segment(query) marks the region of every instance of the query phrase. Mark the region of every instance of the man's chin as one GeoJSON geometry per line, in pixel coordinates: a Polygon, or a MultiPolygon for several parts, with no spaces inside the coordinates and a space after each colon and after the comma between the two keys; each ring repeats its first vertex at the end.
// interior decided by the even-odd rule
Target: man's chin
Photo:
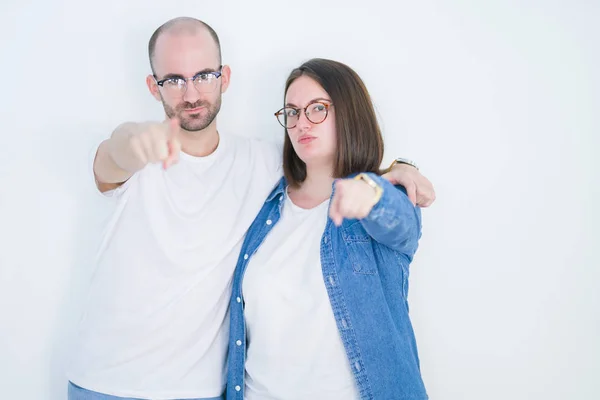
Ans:
{"type": "Polygon", "coordinates": [[[205,123],[207,122],[203,120],[198,120],[187,118],[183,119],[181,119],[181,127],[187,131],[200,131],[206,128],[209,124],[205,123]]]}

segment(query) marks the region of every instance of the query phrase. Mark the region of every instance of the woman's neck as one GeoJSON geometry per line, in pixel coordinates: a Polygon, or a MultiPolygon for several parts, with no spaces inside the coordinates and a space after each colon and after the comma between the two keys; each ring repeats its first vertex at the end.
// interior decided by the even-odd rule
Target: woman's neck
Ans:
{"type": "Polygon", "coordinates": [[[302,208],[312,208],[322,203],[331,197],[332,190],[332,186],[334,179],[332,176],[332,168],[329,166],[311,166],[307,165],[307,175],[305,180],[297,187],[290,187],[288,191],[291,200],[298,206],[302,208]]]}

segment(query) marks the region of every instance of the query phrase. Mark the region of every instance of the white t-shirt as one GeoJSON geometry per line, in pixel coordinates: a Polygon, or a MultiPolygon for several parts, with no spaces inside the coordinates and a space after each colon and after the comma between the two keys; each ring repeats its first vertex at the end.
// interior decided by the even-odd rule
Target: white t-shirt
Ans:
{"type": "Polygon", "coordinates": [[[268,195],[281,176],[281,150],[277,145],[252,139],[222,135],[214,153],[206,157],[193,157],[181,152],[179,163],[166,170],[159,164],[150,164],[117,189],[106,194],[118,198],[116,210],[101,245],[86,307],[73,348],[72,360],[67,376],[72,382],[87,389],[115,396],[158,399],[216,397],[224,392],[229,324],[228,308],[233,273],[244,236],[268,195]]]}
{"type": "Polygon", "coordinates": [[[247,265],[242,288],[244,295],[248,346],[247,353],[245,399],[250,400],[282,399],[315,400],[350,400],[360,398],[336,324],[323,279],[320,256],[320,243],[327,219],[329,200],[312,209],[303,209],[295,205],[286,194],[282,216],[247,265]]]}

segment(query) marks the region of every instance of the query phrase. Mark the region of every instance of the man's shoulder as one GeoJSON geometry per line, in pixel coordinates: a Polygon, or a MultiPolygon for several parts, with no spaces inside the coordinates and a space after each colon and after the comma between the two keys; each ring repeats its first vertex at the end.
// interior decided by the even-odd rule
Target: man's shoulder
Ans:
{"type": "Polygon", "coordinates": [[[283,144],[272,140],[238,135],[231,135],[226,138],[230,142],[229,149],[236,153],[236,157],[248,157],[249,159],[256,160],[271,161],[278,164],[281,163],[283,144]]]}
{"type": "Polygon", "coordinates": [[[232,135],[227,137],[231,144],[230,148],[237,164],[246,165],[246,171],[254,176],[260,177],[269,176],[269,181],[277,179],[282,176],[282,145],[272,140],[236,135],[232,135]]]}
{"type": "Polygon", "coordinates": [[[275,152],[280,152],[282,148],[282,144],[275,141],[262,138],[252,137],[233,134],[228,136],[228,140],[232,143],[234,147],[243,147],[258,151],[275,152]]]}

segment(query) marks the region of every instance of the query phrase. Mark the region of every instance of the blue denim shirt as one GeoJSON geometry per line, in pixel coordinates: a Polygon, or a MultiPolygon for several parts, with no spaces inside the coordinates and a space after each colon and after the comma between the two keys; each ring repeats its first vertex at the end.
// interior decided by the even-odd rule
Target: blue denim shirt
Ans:
{"type": "MultiPolygon", "coordinates": [[[[396,188],[386,180],[374,174],[368,174],[384,188],[382,197],[365,219],[345,219],[339,228],[329,218],[321,239],[321,263],[324,282],[343,345],[362,399],[412,399],[428,399],[420,371],[419,359],[407,302],[409,266],[417,249],[421,233],[421,211],[411,204],[403,187],[396,188]]],[[[246,337],[242,283],[248,262],[280,218],[287,181],[283,178],[270,194],[247,234],[235,269],[230,308],[230,335],[228,361],[227,399],[244,400],[246,337]]]]}

